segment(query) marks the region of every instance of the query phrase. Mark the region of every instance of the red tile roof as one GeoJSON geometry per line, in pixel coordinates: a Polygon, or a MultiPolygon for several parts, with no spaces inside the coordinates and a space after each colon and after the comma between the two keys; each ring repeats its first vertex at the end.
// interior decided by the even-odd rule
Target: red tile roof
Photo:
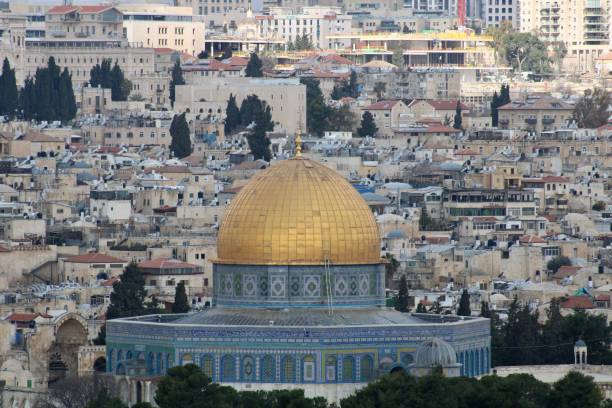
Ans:
{"type": "Polygon", "coordinates": [[[609,302],[611,298],[610,295],[602,294],[600,294],[595,297],[595,301],[599,301],[602,302],[608,301],[609,302]]]}
{"type": "Polygon", "coordinates": [[[78,10],[78,7],[74,6],[63,5],[61,6],[57,6],[53,7],[47,11],[47,13],[52,14],[65,14],[69,12],[78,10]]]}
{"type": "Polygon", "coordinates": [[[11,252],[10,248],[5,247],[7,246],[0,245],[0,253],[4,253],[11,252]]]}
{"type": "Polygon", "coordinates": [[[235,56],[233,56],[227,60],[227,64],[232,66],[236,66],[245,67],[248,63],[248,59],[243,57],[235,56]]]}
{"type": "Polygon", "coordinates": [[[118,277],[111,277],[111,278],[104,281],[99,285],[107,287],[113,286],[114,283],[120,280],[119,279],[118,277]]]}
{"type": "Polygon", "coordinates": [[[574,309],[592,309],[595,307],[591,299],[587,296],[570,296],[564,301],[559,305],[563,308],[574,309]]]}
{"type": "Polygon", "coordinates": [[[143,261],[138,264],[138,268],[159,269],[165,269],[188,268],[195,269],[200,266],[192,264],[183,262],[175,259],[169,258],[159,258],[151,260],[143,261]]]}
{"type": "Polygon", "coordinates": [[[11,313],[10,315],[5,318],[5,320],[13,321],[18,322],[29,322],[34,320],[38,317],[49,318],[53,318],[50,315],[41,313],[11,313]]]}
{"type": "Polygon", "coordinates": [[[544,243],[544,244],[548,241],[543,240],[543,239],[533,235],[524,235],[519,238],[519,242],[522,243],[528,244],[537,243],[544,243]]]}
{"type": "Polygon", "coordinates": [[[393,107],[401,101],[398,100],[381,100],[362,109],[367,110],[389,110],[393,108],[393,107]]]}
{"type": "Polygon", "coordinates": [[[420,132],[427,133],[457,133],[461,131],[459,130],[445,125],[439,124],[432,124],[428,126],[423,130],[420,130],[420,132]]]}
{"type": "Polygon", "coordinates": [[[55,6],[48,10],[48,14],[65,14],[71,12],[77,11],[81,13],[88,13],[86,14],[95,13],[99,13],[107,10],[114,7],[110,5],[92,5],[74,6],[64,5],[62,6],[55,6]]]}
{"type": "MultiPolygon", "coordinates": [[[[426,102],[435,109],[438,110],[455,110],[457,106],[457,101],[455,100],[427,100],[426,102]]],[[[462,103],[460,103],[460,104],[462,111],[469,111],[469,107],[466,105],[462,103]]]]}
{"type": "Polygon", "coordinates": [[[553,278],[558,279],[563,279],[570,276],[574,275],[577,271],[581,269],[582,268],[578,266],[564,265],[565,266],[561,266],[553,276],[553,278]]]}
{"type": "Polygon", "coordinates": [[[127,263],[127,261],[100,253],[89,253],[70,257],[65,260],[65,262],[80,263],[127,263]]]}

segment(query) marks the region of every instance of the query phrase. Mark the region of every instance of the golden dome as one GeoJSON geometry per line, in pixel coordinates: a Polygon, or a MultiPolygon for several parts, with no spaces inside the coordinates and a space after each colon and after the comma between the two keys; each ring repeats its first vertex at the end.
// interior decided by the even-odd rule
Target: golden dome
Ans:
{"type": "Polygon", "coordinates": [[[322,265],[326,260],[333,264],[380,264],[380,237],[373,214],[358,192],[343,178],[331,169],[313,161],[301,157],[283,161],[256,175],[239,193],[226,210],[218,234],[217,263],[263,265],[322,265]]]}

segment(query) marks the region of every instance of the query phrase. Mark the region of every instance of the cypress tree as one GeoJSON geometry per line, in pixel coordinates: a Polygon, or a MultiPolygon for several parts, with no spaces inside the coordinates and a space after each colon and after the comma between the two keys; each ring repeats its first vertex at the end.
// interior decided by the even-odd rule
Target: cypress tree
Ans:
{"type": "Polygon", "coordinates": [[[111,99],[114,101],[126,101],[129,94],[129,81],[125,80],[124,74],[119,65],[116,62],[111,71],[110,76],[111,86],[110,84],[111,92],[111,99]]]}
{"type": "Polygon", "coordinates": [[[18,107],[18,94],[15,74],[15,70],[11,68],[7,57],[4,58],[2,69],[2,75],[0,78],[0,114],[12,118],[14,115],[18,107]]]}
{"type": "Polygon", "coordinates": [[[470,301],[470,297],[467,290],[465,289],[464,289],[461,296],[459,304],[459,308],[457,314],[457,315],[462,316],[471,316],[470,301]]]}
{"type": "Polygon", "coordinates": [[[172,313],[185,313],[189,312],[190,308],[186,292],[185,286],[183,282],[180,282],[176,285],[175,292],[174,302],[172,306],[172,313]]]}
{"type": "Polygon", "coordinates": [[[237,105],[235,95],[230,94],[227,105],[226,110],[226,116],[224,125],[225,135],[230,134],[241,124],[240,111],[237,105]]]}
{"type": "Polygon", "coordinates": [[[111,60],[106,58],[102,60],[101,64],[96,64],[90,71],[90,86],[94,87],[111,88],[112,84],[111,73],[111,60]]]}
{"type": "Polygon", "coordinates": [[[427,313],[427,311],[425,305],[423,303],[419,302],[416,309],[416,313],[427,313]]]}
{"type": "Polygon", "coordinates": [[[23,87],[19,96],[19,108],[22,113],[24,119],[31,120],[35,118],[35,88],[34,81],[31,77],[27,77],[25,81],[23,87]]]}
{"type": "Polygon", "coordinates": [[[64,122],[74,119],[77,110],[72,84],[71,76],[67,68],[64,69],[60,77],[59,90],[59,98],[60,102],[58,107],[59,119],[64,122]]]}
{"type": "Polygon", "coordinates": [[[266,161],[271,161],[270,141],[266,132],[273,129],[273,124],[271,120],[271,112],[270,107],[265,105],[265,103],[260,103],[256,109],[254,121],[255,125],[251,130],[247,137],[250,149],[255,159],[262,159],[266,161]]]}
{"type": "Polygon", "coordinates": [[[192,150],[189,127],[186,120],[185,113],[179,115],[175,115],[171,123],[170,132],[172,140],[170,145],[170,149],[176,157],[183,158],[190,155],[192,150]]]}
{"type": "Polygon", "coordinates": [[[185,83],[179,59],[174,64],[171,74],[170,91],[170,98],[172,106],[174,106],[175,98],[175,85],[184,85],[185,83]]]}
{"type": "Polygon", "coordinates": [[[457,101],[456,108],[456,112],[455,114],[453,128],[456,129],[461,130],[462,128],[462,110],[460,101],[457,101]]]}
{"type": "Polygon", "coordinates": [[[140,269],[135,262],[131,262],[126,268],[118,281],[113,284],[113,290],[111,294],[111,302],[106,314],[107,319],[136,316],[144,314],[146,310],[144,303],[146,292],[144,288],[145,282],[144,278],[140,269]]]}
{"type": "Polygon", "coordinates": [[[396,310],[404,313],[409,311],[408,302],[408,289],[406,276],[402,274],[399,285],[399,290],[397,299],[396,310]]]}
{"type": "Polygon", "coordinates": [[[256,53],[251,53],[250,58],[246,67],[245,72],[246,77],[263,77],[263,73],[262,69],[263,65],[256,53]]]}
{"type": "Polygon", "coordinates": [[[495,91],[492,98],[490,105],[491,107],[492,127],[497,127],[499,122],[498,109],[500,100],[496,90],[495,91]]]}

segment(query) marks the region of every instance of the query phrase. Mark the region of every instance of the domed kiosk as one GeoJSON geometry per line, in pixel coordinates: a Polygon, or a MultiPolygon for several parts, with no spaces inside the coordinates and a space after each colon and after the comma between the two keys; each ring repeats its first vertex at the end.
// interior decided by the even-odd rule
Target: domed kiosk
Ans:
{"type": "Polygon", "coordinates": [[[183,315],[146,316],[112,320],[107,323],[107,366],[109,371],[127,376],[152,377],[162,375],[169,367],[190,363],[198,364],[213,381],[230,384],[239,389],[303,388],[308,396],[323,396],[336,401],[381,375],[397,369],[411,370],[418,347],[434,338],[443,339],[463,375],[480,375],[489,372],[490,329],[488,319],[401,313],[385,307],[384,266],[380,256],[380,237],[374,217],[364,200],[346,180],[325,166],[300,156],[276,164],[252,178],[227,208],[219,229],[217,258],[214,262],[214,288],[213,307],[205,311],[183,315]],[[141,369],[126,370],[129,360],[143,361],[141,369]]]}

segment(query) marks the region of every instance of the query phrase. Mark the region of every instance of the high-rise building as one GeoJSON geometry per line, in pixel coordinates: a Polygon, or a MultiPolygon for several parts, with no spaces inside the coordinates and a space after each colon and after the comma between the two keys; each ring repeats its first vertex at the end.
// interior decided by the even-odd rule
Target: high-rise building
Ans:
{"type": "Polygon", "coordinates": [[[504,21],[510,22],[514,28],[518,28],[519,21],[518,16],[519,0],[482,0],[482,17],[485,26],[499,26],[504,21]]]}
{"type": "Polygon", "coordinates": [[[564,67],[582,72],[593,70],[597,58],[610,49],[610,31],[609,24],[611,7],[607,0],[578,0],[574,1],[566,0],[520,0],[520,18],[519,29],[523,32],[536,32],[543,41],[550,43],[563,42],[568,50],[564,67]]]}

